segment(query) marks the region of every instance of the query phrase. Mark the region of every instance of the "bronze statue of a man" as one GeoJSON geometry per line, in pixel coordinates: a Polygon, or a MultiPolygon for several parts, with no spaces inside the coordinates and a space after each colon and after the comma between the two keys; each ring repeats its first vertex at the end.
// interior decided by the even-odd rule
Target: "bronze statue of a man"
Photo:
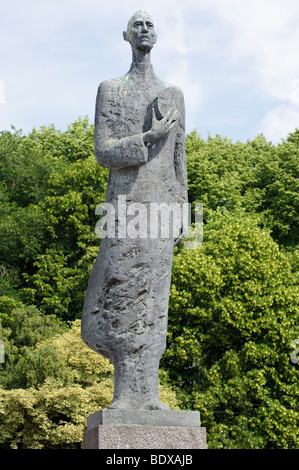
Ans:
{"type": "MultiPolygon", "coordinates": [[[[118,201],[120,196],[126,198],[126,204],[141,203],[147,208],[153,203],[170,205],[187,202],[187,183],[185,150],[184,109],[183,94],[179,88],[163,82],[154,74],[150,59],[151,50],[156,42],[156,34],[151,16],[143,11],[138,11],[130,19],[123,38],[131,44],[133,60],[129,72],[122,77],[101,83],[97,94],[95,118],[95,154],[98,162],[101,166],[110,168],[106,198],[106,203],[112,204],[115,209],[116,225],[119,225],[118,201]]],[[[169,409],[159,400],[158,383],[159,362],[166,346],[169,293],[174,242],[173,236],[163,237],[160,233],[154,237],[107,237],[102,239],[100,252],[92,270],[85,298],[82,319],[82,339],[88,346],[112,361],[115,369],[114,399],[109,408],[120,409],[169,409]]]]}

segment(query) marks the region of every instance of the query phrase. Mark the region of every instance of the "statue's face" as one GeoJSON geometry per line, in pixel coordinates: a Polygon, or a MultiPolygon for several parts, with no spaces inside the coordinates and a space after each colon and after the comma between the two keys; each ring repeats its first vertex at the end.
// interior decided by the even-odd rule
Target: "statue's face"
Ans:
{"type": "Polygon", "coordinates": [[[124,34],[125,40],[129,41],[132,47],[138,49],[147,51],[151,50],[156,42],[157,37],[155,31],[153,22],[151,17],[145,12],[139,11],[133,16],[129,22],[127,31],[124,34]]]}

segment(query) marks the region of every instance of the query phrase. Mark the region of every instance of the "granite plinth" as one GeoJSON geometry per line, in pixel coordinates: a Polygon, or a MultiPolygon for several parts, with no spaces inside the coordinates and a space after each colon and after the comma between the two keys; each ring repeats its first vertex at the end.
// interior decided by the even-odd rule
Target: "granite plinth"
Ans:
{"type": "Polygon", "coordinates": [[[172,410],[167,411],[163,410],[136,410],[114,409],[104,409],[96,412],[87,418],[87,429],[92,429],[102,425],[109,426],[135,425],[136,426],[161,426],[200,427],[200,412],[196,411],[172,410]]]}
{"type": "Polygon", "coordinates": [[[87,418],[87,430],[84,434],[83,439],[83,449],[206,449],[206,429],[200,426],[200,413],[196,411],[152,410],[101,409],[87,418]]]}
{"type": "Polygon", "coordinates": [[[138,426],[134,425],[124,426],[98,426],[85,432],[83,438],[83,449],[206,449],[206,429],[198,426],[193,427],[169,426],[138,426]]]}

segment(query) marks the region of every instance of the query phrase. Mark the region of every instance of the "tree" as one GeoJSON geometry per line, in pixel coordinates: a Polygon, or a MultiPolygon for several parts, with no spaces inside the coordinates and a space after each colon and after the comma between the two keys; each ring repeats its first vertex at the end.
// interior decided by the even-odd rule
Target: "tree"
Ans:
{"type": "Polygon", "coordinates": [[[246,143],[234,142],[220,136],[210,137],[205,142],[195,131],[187,136],[186,145],[188,172],[188,186],[190,203],[199,202],[204,204],[204,221],[208,220],[209,213],[213,213],[219,207],[223,210],[231,210],[241,206],[249,213],[256,214],[259,218],[261,226],[266,226],[271,230],[273,239],[284,246],[293,247],[298,244],[299,222],[299,148],[294,137],[276,146],[268,142],[262,135],[246,143]]]}
{"type": "MultiPolygon", "coordinates": [[[[9,389],[22,387],[26,388],[28,384],[27,374],[33,374],[32,369],[37,373],[36,367],[28,364],[27,358],[39,342],[66,330],[66,325],[60,322],[58,318],[52,315],[46,316],[39,312],[35,306],[25,306],[23,303],[12,298],[11,297],[0,297],[0,338],[4,341],[5,351],[5,363],[1,364],[0,375],[0,384],[5,388],[9,389]]],[[[49,368],[48,364],[51,359],[47,360],[46,357],[39,373],[44,375],[49,368]]]]}
{"type": "Polygon", "coordinates": [[[271,230],[273,239],[283,246],[291,248],[299,244],[299,239],[299,147],[294,143],[284,142],[275,148],[275,152],[269,153],[264,160],[261,160],[250,186],[258,189],[264,192],[264,196],[256,207],[257,212],[263,214],[267,225],[271,230]]]}
{"type": "Polygon", "coordinates": [[[296,128],[294,132],[289,134],[287,138],[287,142],[293,143],[297,145],[298,147],[299,143],[299,129],[296,128]]]}
{"type": "Polygon", "coordinates": [[[0,136],[0,152],[3,157],[0,164],[0,264],[1,271],[0,296],[9,294],[28,304],[34,304],[44,313],[57,315],[66,320],[76,318],[80,313],[89,273],[99,249],[100,241],[95,235],[94,230],[97,220],[95,213],[96,206],[105,199],[106,182],[108,174],[107,170],[99,167],[94,156],[93,147],[93,129],[86,118],[75,121],[66,132],[57,131],[54,126],[42,127],[40,131],[34,130],[27,136],[22,136],[21,132],[3,132],[0,136]]]}
{"type": "Polygon", "coordinates": [[[204,229],[204,243],[200,250],[180,250],[174,259],[172,283],[170,296],[168,345],[162,364],[168,371],[173,382],[181,392],[179,396],[184,408],[201,410],[202,424],[207,426],[210,448],[298,448],[297,420],[299,416],[296,400],[299,391],[298,369],[290,363],[291,345],[298,323],[298,287],[293,267],[288,256],[282,252],[267,231],[259,228],[255,217],[246,214],[244,210],[224,211],[218,210],[209,220],[204,229]]]}
{"type": "MultiPolygon", "coordinates": [[[[169,313],[168,347],[163,357],[160,373],[162,400],[185,409],[200,409],[203,424],[207,426],[209,448],[294,448],[299,445],[296,433],[298,382],[298,366],[290,362],[291,344],[298,336],[298,215],[299,211],[298,188],[298,129],[278,145],[267,142],[262,135],[243,143],[218,136],[204,140],[194,131],[186,137],[186,144],[190,203],[204,203],[204,242],[201,250],[185,250],[182,244],[175,249],[169,313]],[[176,395],[169,389],[176,386],[176,395]]],[[[88,278],[101,244],[94,231],[97,220],[94,209],[105,197],[108,170],[98,167],[93,150],[93,127],[86,118],[75,121],[64,133],[52,126],[35,129],[27,136],[14,129],[0,133],[0,337],[5,343],[6,362],[0,366],[0,430],[2,447],[28,448],[34,434],[33,445],[37,448],[79,447],[86,416],[94,410],[108,405],[112,397],[113,368],[105,360],[84,347],[79,335],[79,323],[73,321],[80,316],[88,278]]]]}
{"type": "MultiPolygon", "coordinates": [[[[23,377],[23,385],[27,387],[8,390],[0,389],[0,448],[42,448],[53,449],[66,448],[73,449],[82,447],[83,433],[86,427],[86,420],[88,416],[99,409],[107,408],[113,399],[113,376],[114,370],[112,364],[102,356],[94,352],[83,343],[80,336],[80,321],[76,320],[68,330],[36,343],[34,348],[24,347],[21,356],[16,366],[19,375],[23,377]]],[[[162,400],[176,410],[179,406],[175,394],[167,383],[167,374],[162,372],[161,376],[160,395],[162,400]]]]}
{"type": "Polygon", "coordinates": [[[47,190],[50,174],[55,171],[59,172],[66,162],[66,159],[62,156],[57,156],[52,153],[50,148],[42,147],[38,141],[33,138],[34,132],[28,136],[22,135],[22,131],[18,131],[12,127],[12,132],[8,131],[4,131],[0,132],[0,180],[1,184],[0,188],[1,198],[6,194],[10,203],[14,203],[19,207],[26,207],[32,204],[38,203],[43,197],[47,190]]]}
{"type": "Polygon", "coordinates": [[[33,275],[27,278],[27,287],[33,290],[34,295],[32,299],[45,314],[55,314],[64,319],[69,320],[76,318],[81,311],[88,279],[91,269],[99,250],[100,242],[95,233],[97,219],[95,212],[97,205],[105,199],[107,171],[99,167],[93,155],[82,161],[71,163],[64,173],[53,175],[50,180],[48,194],[38,206],[46,221],[44,235],[47,240],[47,247],[36,258],[33,264],[34,270],[33,275]]]}

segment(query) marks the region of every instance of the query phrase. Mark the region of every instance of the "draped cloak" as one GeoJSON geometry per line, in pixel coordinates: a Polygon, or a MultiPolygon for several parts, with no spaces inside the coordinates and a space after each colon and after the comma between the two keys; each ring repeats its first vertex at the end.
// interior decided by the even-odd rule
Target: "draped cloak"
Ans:
{"type": "MultiPolygon", "coordinates": [[[[103,238],[98,257],[93,267],[87,288],[82,317],[82,338],[87,345],[112,361],[115,367],[115,398],[120,398],[122,386],[121,381],[127,381],[130,392],[141,395],[153,393],[152,387],[156,387],[159,362],[166,346],[168,307],[174,241],[172,236],[163,238],[160,233],[156,238],[117,238],[117,231],[115,238],[103,238]]],[[[132,203],[142,203],[149,210],[151,202],[168,205],[187,202],[187,187],[184,122],[184,100],[181,90],[163,82],[155,76],[151,65],[147,66],[132,64],[130,71],[121,78],[106,81],[100,84],[97,96],[95,118],[95,154],[99,165],[110,168],[107,188],[106,199],[115,209],[116,227],[120,220],[118,196],[125,197],[127,206],[132,203]],[[178,109],[178,123],[168,134],[154,143],[145,145],[142,134],[152,128],[152,107],[157,97],[161,98],[167,89],[166,106],[178,109]]]]}

